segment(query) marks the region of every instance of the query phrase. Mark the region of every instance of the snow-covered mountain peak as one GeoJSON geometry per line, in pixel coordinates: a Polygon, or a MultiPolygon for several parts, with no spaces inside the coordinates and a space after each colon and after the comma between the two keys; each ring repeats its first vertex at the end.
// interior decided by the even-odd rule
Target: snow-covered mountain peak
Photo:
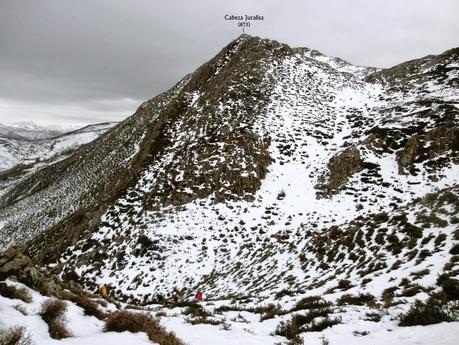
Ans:
{"type": "Polygon", "coordinates": [[[330,58],[309,49],[292,48],[277,42],[244,35],[232,42],[207,63],[188,75],[170,90],[142,104],[136,113],[92,142],[81,147],[69,157],[37,171],[23,180],[13,181],[0,197],[2,247],[27,239],[28,253],[39,262],[50,263],[61,277],[78,281],[91,290],[101,281],[114,284],[116,298],[146,303],[175,289],[190,297],[199,286],[211,298],[223,298],[229,295],[254,296],[260,300],[270,300],[286,291],[282,303],[292,304],[305,295],[326,295],[335,301],[347,293],[373,293],[379,298],[386,288],[393,288],[398,294],[421,285],[415,294],[434,288],[438,274],[457,278],[457,261],[449,250],[457,242],[458,182],[458,62],[457,50],[408,62],[389,69],[357,67],[337,58],[330,58]]]}

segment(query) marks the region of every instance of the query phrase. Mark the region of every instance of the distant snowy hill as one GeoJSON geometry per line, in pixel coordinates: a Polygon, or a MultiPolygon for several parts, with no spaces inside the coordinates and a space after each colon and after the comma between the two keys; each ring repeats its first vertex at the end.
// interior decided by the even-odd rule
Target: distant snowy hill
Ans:
{"type": "MultiPolygon", "coordinates": [[[[31,140],[38,139],[45,139],[59,136],[70,130],[69,128],[60,127],[54,126],[49,127],[45,126],[40,126],[32,122],[17,122],[9,125],[4,124],[0,124],[0,136],[5,138],[22,139],[27,139],[31,140]]],[[[77,128],[72,128],[71,130],[75,130],[77,128]]]]}
{"type": "Polygon", "coordinates": [[[44,161],[65,153],[69,153],[80,146],[93,140],[117,123],[111,122],[109,123],[96,124],[86,126],[80,129],[70,131],[65,133],[60,131],[46,129],[34,126],[33,129],[0,125],[0,172],[4,170],[10,169],[17,165],[22,164],[26,165],[38,161],[44,161]]]}
{"type": "MultiPolygon", "coordinates": [[[[257,310],[257,306],[273,304],[270,317],[279,317],[269,325],[271,333],[282,322],[301,312],[300,324],[276,332],[284,336],[293,329],[307,340],[320,319],[333,328],[357,337],[384,327],[383,338],[414,302],[459,283],[459,48],[452,49],[436,56],[428,56],[386,69],[354,66],[341,59],[328,57],[308,48],[293,48],[275,41],[242,35],[200,68],[183,78],[171,89],[143,103],[133,115],[68,156],[25,173],[11,173],[0,181],[5,185],[0,191],[0,249],[22,242],[35,262],[51,267],[64,280],[74,280],[93,292],[101,282],[113,284],[116,299],[144,305],[175,291],[190,299],[201,288],[209,299],[225,301],[226,311],[257,310]],[[308,303],[319,305],[322,314],[305,315],[308,303]],[[355,326],[357,334],[349,330],[355,326]]],[[[360,343],[377,344],[369,336],[360,343]]],[[[410,333],[396,329],[401,338],[410,333]]],[[[355,343],[348,339],[340,343],[355,343]]]]}

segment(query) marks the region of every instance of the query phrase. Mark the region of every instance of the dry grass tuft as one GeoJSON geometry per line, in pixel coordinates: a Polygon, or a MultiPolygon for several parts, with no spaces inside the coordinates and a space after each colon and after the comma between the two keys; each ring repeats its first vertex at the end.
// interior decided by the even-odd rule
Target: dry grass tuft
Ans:
{"type": "Polygon", "coordinates": [[[0,331],[0,345],[31,345],[32,341],[31,337],[28,333],[26,327],[22,326],[14,326],[16,327],[11,327],[5,330],[0,331]]]}
{"type": "Polygon", "coordinates": [[[54,339],[60,339],[69,337],[72,335],[66,327],[66,323],[65,314],[67,310],[67,306],[65,302],[61,300],[54,299],[50,299],[42,303],[40,315],[44,321],[48,324],[50,336],[54,339]]]}
{"type": "Polygon", "coordinates": [[[415,302],[407,312],[400,317],[400,326],[406,326],[427,325],[445,322],[457,321],[459,318],[459,305],[456,301],[448,302],[444,295],[431,295],[428,300],[424,302],[417,300],[415,302]]]}
{"type": "Polygon", "coordinates": [[[14,299],[19,299],[26,303],[31,303],[33,300],[31,295],[27,289],[25,288],[17,288],[14,286],[10,286],[3,282],[1,282],[0,285],[0,295],[7,298],[14,299]]]}
{"type": "Polygon", "coordinates": [[[84,315],[94,316],[100,320],[102,320],[108,315],[103,310],[99,309],[99,306],[93,301],[86,296],[84,295],[76,295],[69,299],[71,301],[84,310],[84,315]]]}
{"type": "Polygon", "coordinates": [[[159,320],[146,313],[135,313],[123,310],[124,311],[117,311],[112,313],[107,316],[105,323],[104,331],[111,331],[118,332],[129,331],[134,333],[139,332],[145,332],[151,341],[158,343],[161,345],[185,345],[181,340],[177,338],[173,332],[168,332],[160,325],[159,320]]]}

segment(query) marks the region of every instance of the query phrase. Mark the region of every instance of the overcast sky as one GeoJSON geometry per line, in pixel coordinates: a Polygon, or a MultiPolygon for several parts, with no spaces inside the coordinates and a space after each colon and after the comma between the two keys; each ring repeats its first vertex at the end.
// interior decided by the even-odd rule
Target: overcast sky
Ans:
{"type": "Polygon", "coordinates": [[[0,124],[31,120],[40,124],[75,125],[122,119],[132,114],[141,102],[171,87],[182,77],[212,57],[231,40],[237,37],[241,32],[234,22],[224,21],[224,14],[244,15],[263,15],[266,20],[254,24],[247,32],[261,37],[275,39],[293,46],[302,46],[316,49],[328,55],[341,57],[355,64],[385,67],[429,54],[436,54],[459,45],[459,0],[281,0],[165,0],[0,0],[0,124]]]}

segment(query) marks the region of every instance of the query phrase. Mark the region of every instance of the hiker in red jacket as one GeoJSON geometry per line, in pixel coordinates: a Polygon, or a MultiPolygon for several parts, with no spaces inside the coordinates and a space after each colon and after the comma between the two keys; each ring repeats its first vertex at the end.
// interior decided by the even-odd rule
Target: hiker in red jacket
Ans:
{"type": "Polygon", "coordinates": [[[203,298],[203,295],[201,291],[199,289],[196,295],[196,298],[198,302],[201,302],[203,298]]]}

